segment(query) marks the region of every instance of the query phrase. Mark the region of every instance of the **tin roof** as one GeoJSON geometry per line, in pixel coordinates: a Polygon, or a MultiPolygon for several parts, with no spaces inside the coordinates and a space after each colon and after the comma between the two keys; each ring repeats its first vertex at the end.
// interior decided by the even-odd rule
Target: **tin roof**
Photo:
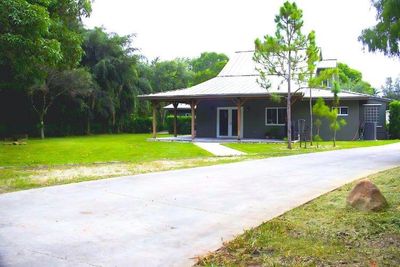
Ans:
{"type": "Polygon", "coordinates": [[[335,59],[324,59],[326,60],[322,60],[318,62],[317,63],[316,65],[317,69],[323,69],[332,68],[336,68],[337,66],[337,60],[335,59]]]}
{"type": "MultiPolygon", "coordinates": [[[[190,110],[191,108],[192,107],[188,104],[182,103],[178,103],[177,108],[177,110],[190,110]]],[[[162,108],[168,110],[173,110],[174,108],[173,104],[170,104],[165,106],[162,108]]]]}
{"type": "MultiPolygon", "coordinates": [[[[218,75],[218,76],[197,85],[187,88],[139,96],[141,99],[156,100],[163,100],[167,101],[176,100],[203,99],[238,97],[255,97],[260,98],[269,96],[273,93],[280,94],[287,94],[287,87],[280,77],[272,75],[268,76],[271,85],[268,90],[263,87],[258,83],[259,75],[256,69],[256,64],[253,59],[253,55],[254,51],[241,51],[235,53],[218,75]]],[[[317,88],[312,88],[312,97],[315,98],[321,97],[326,99],[333,98],[333,95],[329,89],[317,88]]],[[[371,98],[371,95],[342,91],[338,96],[343,99],[366,99],[371,98]]],[[[309,98],[310,90],[305,84],[297,84],[293,83],[292,93],[298,89],[297,93],[302,94],[304,98],[309,98]]],[[[336,61],[330,60],[326,63],[320,63],[321,68],[329,66],[333,64],[336,66],[336,61]]]]}

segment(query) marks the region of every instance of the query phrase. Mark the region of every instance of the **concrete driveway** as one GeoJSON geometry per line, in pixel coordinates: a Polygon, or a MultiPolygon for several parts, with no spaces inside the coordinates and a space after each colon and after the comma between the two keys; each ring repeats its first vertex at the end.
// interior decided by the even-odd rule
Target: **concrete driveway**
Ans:
{"type": "Polygon", "coordinates": [[[307,201],[353,180],[378,171],[400,165],[400,143],[385,146],[326,152],[278,158],[274,158],[214,166],[141,175],[44,188],[0,195],[0,266],[188,266],[194,263],[192,257],[218,248],[224,240],[228,240],[246,229],[255,226],[307,201]]]}

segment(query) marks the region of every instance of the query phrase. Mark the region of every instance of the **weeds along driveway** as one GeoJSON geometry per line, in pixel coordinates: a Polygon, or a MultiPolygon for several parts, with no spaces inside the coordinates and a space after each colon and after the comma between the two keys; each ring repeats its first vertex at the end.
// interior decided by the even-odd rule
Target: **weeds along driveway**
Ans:
{"type": "Polygon", "coordinates": [[[0,195],[0,266],[187,266],[194,263],[193,257],[218,248],[223,240],[227,240],[247,229],[257,225],[307,201],[346,183],[375,172],[400,165],[400,142],[391,145],[316,153],[241,162],[229,164],[132,176],[30,190],[0,195]]]}

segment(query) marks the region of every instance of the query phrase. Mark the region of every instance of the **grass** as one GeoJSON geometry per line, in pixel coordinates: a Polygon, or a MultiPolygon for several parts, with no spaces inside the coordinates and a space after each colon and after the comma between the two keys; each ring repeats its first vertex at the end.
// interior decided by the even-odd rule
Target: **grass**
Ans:
{"type": "Polygon", "coordinates": [[[10,192],[41,187],[86,181],[103,179],[120,176],[133,175],[151,172],[186,168],[212,165],[239,161],[239,158],[227,157],[223,158],[209,157],[201,157],[192,159],[162,160],[157,160],[149,162],[135,162],[137,163],[126,162],[91,164],[52,166],[28,167],[14,167],[0,168],[0,193],[10,192]]]}
{"type": "Polygon", "coordinates": [[[148,172],[214,164],[214,162],[224,162],[230,159],[216,159],[209,153],[190,143],[178,143],[148,142],[149,134],[123,134],[119,135],[102,135],[78,137],[48,138],[44,140],[36,139],[29,139],[26,145],[0,145],[0,193],[8,192],[46,186],[106,178],[124,175],[130,175],[148,172]]]}
{"type": "Polygon", "coordinates": [[[215,252],[199,259],[198,265],[211,266],[400,266],[400,167],[375,174],[368,177],[378,186],[388,201],[389,206],[386,210],[379,212],[364,212],[358,211],[346,205],[346,197],[354,185],[354,182],[320,197],[283,215],[263,224],[256,228],[247,231],[215,252]]]}
{"type": "MultiPolygon", "coordinates": [[[[28,140],[26,145],[0,145],[0,193],[8,192],[46,186],[106,178],[118,176],[191,167],[211,165],[250,159],[299,154],[333,149],[331,143],[322,143],[321,148],[299,148],[296,143],[294,150],[287,150],[285,144],[227,144],[227,146],[246,152],[246,156],[226,158],[218,158],[190,143],[162,142],[148,142],[149,134],[122,134],[120,135],[102,135],[78,137],[48,138],[44,140],[34,139],[28,140]]],[[[387,144],[397,141],[368,141],[364,142],[338,142],[338,148],[346,148],[387,144]]]]}
{"type": "Polygon", "coordinates": [[[299,143],[295,143],[292,150],[287,150],[287,144],[283,143],[233,143],[225,144],[226,146],[246,153],[250,156],[274,157],[279,156],[285,156],[299,154],[316,152],[332,150],[341,149],[363,147],[377,146],[399,142],[399,140],[380,140],[376,141],[337,141],[336,147],[333,147],[332,142],[325,141],[320,143],[318,149],[315,144],[311,148],[307,142],[307,148],[300,148],[299,143]]]}
{"type": "Polygon", "coordinates": [[[0,166],[25,166],[75,164],[116,161],[133,162],[141,162],[164,159],[177,159],[205,157],[212,155],[192,144],[182,143],[147,142],[148,134],[121,134],[119,135],[102,135],[78,137],[54,138],[48,138],[44,140],[35,139],[29,140],[27,145],[21,145],[17,146],[9,145],[0,145],[0,166]]]}

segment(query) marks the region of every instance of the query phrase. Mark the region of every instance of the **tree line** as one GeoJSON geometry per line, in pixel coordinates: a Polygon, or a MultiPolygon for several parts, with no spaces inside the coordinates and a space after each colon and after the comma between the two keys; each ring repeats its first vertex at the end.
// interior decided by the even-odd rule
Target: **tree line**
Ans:
{"type": "MultiPolygon", "coordinates": [[[[226,55],[213,52],[205,52],[196,58],[181,58],[165,61],[157,59],[149,61],[134,45],[135,35],[120,36],[114,33],[109,33],[103,28],[86,29],[81,20],[91,14],[91,0],[18,0],[1,0],[0,5],[0,136],[8,136],[18,134],[61,136],[66,135],[101,133],[114,133],[132,131],[132,119],[150,116],[149,103],[138,101],[138,95],[188,87],[202,82],[216,76],[226,63],[228,59],[226,55]]],[[[364,80],[360,72],[343,63],[338,64],[338,75],[341,88],[368,94],[376,94],[377,90],[364,80]]],[[[397,98],[399,93],[399,81],[389,79],[382,90],[385,96],[397,98]]],[[[370,31],[366,31],[363,42],[376,45],[377,51],[385,45],[377,42],[382,40],[374,37],[370,31]]],[[[399,54],[396,46],[390,46],[390,53],[395,56],[399,54]]],[[[385,23],[392,23],[389,19],[385,23]]]]}
{"type": "Polygon", "coordinates": [[[100,133],[114,133],[130,131],[134,117],[144,117],[150,115],[149,104],[138,100],[137,95],[188,87],[204,81],[217,75],[226,63],[228,59],[226,55],[213,52],[205,52],[196,58],[181,58],[165,61],[157,59],[150,61],[134,46],[134,35],[121,36],[114,33],[109,33],[103,28],[85,29],[81,19],[90,15],[91,3],[87,0],[68,0],[46,1],[24,0],[19,1],[5,0],[0,2],[0,136],[8,136],[18,134],[40,135],[43,139],[46,135],[56,136],[63,135],[100,133]]]}

